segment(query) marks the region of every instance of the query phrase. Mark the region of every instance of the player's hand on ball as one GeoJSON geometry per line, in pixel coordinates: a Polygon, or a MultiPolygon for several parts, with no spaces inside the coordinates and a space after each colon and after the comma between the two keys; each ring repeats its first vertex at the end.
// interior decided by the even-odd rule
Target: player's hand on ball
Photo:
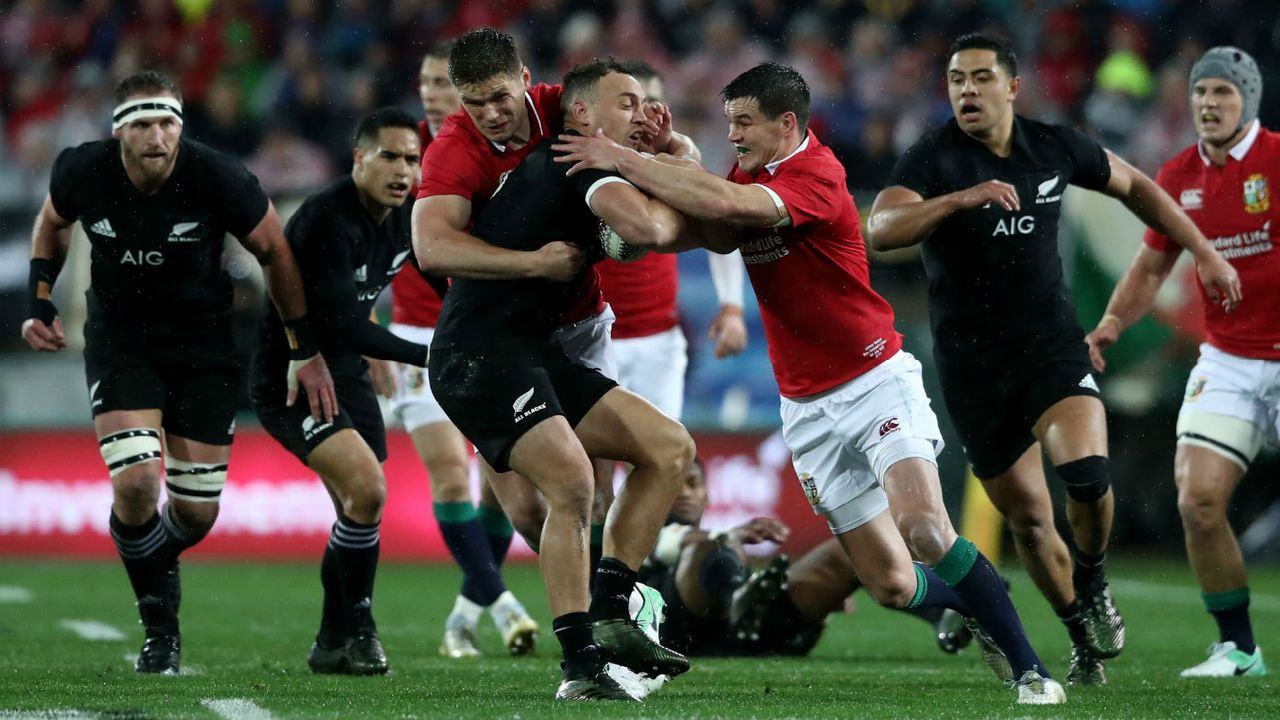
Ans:
{"type": "Polygon", "coordinates": [[[748,335],[741,306],[725,304],[711,324],[708,331],[708,339],[715,343],[714,352],[716,358],[723,358],[740,354],[745,348],[747,343],[748,335]]]}
{"type": "Polygon", "coordinates": [[[35,350],[43,352],[54,352],[66,347],[66,340],[60,318],[54,317],[51,323],[47,324],[39,318],[29,318],[22,324],[22,338],[35,350]]]}
{"type": "Polygon", "coordinates": [[[534,251],[535,263],[534,276],[541,277],[560,282],[567,282],[573,279],[578,273],[585,261],[585,256],[582,250],[576,246],[560,241],[553,241],[534,251]]]}
{"type": "Polygon", "coordinates": [[[1226,313],[1232,312],[1242,299],[1242,291],[1238,274],[1234,267],[1215,251],[1210,257],[1197,262],[1197,271],[1202,284],[1210,301],[1215,304],[1221,305],[1226,313]]]}
{"type": "Polygon", "coordinates": [[[288,391],[286,405],[291,406],[296,402],[299,384],[305,391],[309,400],[311,415],[317,421],[332,422],[337,412],[337,403],[334,383],[324,358],[319,352],[311,357],[303,360],[290,360],[287,372],[287,383],[288,391]]]}
{"type": "Polygon", "coordinates": [[[960,206],[965,209],[976,209],[981,208],[991,203],[1008,211],[1015,211],[1020,210],[1020,202],[1016,188],[1011,184],[996,180],[989,180],[957,193],[960,206]]]}
{"type": "Polygon", "coordinates": [[[648,253],[648,248],[629,243],[624,239],[606,223],[601,222],[599,233],[601,248],[605,256],[619,262],[631,262],[639,259],[648,253]]]}
{"type": "Polygon", "coordinates": [[[602,129],[598,129],[590,138],[576,135],[560,135],[558,144],[552,146],[552,150],[566,154],[555,157],[555,162],[572,164],[567,174],[572,175],[582,170],[595,169],[610,172],[617,172],[619,167],[619,153],[629,151],[605,137],[602,129]]]}
{"type": "Polygon", "coordinates": [[[1090,358],[1093,366],[1099,373],[1105,372],[1106,364],[1103,353],[1118,340],[1121,328],[1119,319],[1113,315],[1105,315],[1095,328],[1085,338],[1090,358]]]}
{"type": "Polygon", "coordinates": [[[396,390],[396,379],[392,362],[366,356],[365,359],[369,367],[369,374],[372,385],[378,394],[386,398],[393,398],[396,390]]]}

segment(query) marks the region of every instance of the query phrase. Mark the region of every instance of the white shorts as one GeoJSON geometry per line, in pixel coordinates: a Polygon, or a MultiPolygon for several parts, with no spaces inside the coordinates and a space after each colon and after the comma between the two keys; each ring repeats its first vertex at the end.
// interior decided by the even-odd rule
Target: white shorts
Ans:
{"type": "MultiPolygon", "coordinates": [[[[429,386],[426,369],[399,363],[394,363],[396,390],[390,406],[392,416],[410,433],[426,425],[449,421],[446,415],[434,397],[429,386]]],[[[430,346],[434,333],[434,328],[392,323],[389,328],[392,333],[409,341],[430,346]]]]}
{"type": "Polygon", "coordinates": [[[552,337],[570,359],[584,366],[595,369],[608,378],[616,381],[618,377],[618,367],[610,337],[612,326],[617,317],[607,304],[602,312],[572,324],[561,326],[555,330],[552,337]]]}
{"type": "Polygon", "coordinates": [[[782,433],[793,457],[794,469],[816,514],[824,514],[833,533],[839,534],[858,528],[889,508],[883,485],[885,474],[896,462],[915,457],[933,463],[945,445],[923,384],[920,363],[906,351],[900,351],[873,370],[831,390],[802,399],[781,398],[782,433]]]}
{"type": "Polygon", "coordinates": [[[1245,470],[1265,443],[1280,444],[1280,361],[1251,359],[1230,354],[1206,344],[1200,345],[1201,355],[1189,377],[1177,423],[1178,443],[1201,446],[1219,453],[1245,470]]]}
{"type": "Polygon", "coordinates": [[[618,381],[622,386],[646,399],[667,415],[678,420],[682,411],[686,368],[688,363],[687,341],[680,327],[675,326],[665,331],[647,336],[623,339],[614,339],[612,343],[619,371],[618,381]]]}

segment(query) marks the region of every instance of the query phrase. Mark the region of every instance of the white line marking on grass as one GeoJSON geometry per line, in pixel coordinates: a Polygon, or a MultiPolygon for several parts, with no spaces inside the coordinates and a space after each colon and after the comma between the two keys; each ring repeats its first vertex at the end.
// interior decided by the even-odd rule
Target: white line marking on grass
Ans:
{"type": "MultiPolygon", "coordinates": [[[[1110,584],[1122,596],[1126,595],[1149,601],[1172,603],[1187,606],[1203,607],[1203,601],[1198,587],[1191,585],[1183,585],[1124,579],[1107,578],[1110,584]]],[[[1250,609],[1265,612],[1280,612],[1280,596],[1264,593],[1250,593],[1250,609]]]]}
{"type": "Polygon", "coordinates": [[[33,597],[32,592],[27,588],[15,586],[0,586],[0,603],[27,603],[31,601],[33,597]]]}
{"type": "Polygon", "coordinates": [[[64,619],[59,622],[60,626],[73,632],[85,640],[96,641],[117,641],[125,639],[125,635],[115,627],[97,621],[85,620],[64,619]]]}
{"type": "Polygon", "coordinates": [[[228,699],[203,699],[200,703],[225,720],[276,720],[274,716],[266,709],[249,700],[241,698],[232,698],[228,699]]]}
{"type": "MultiPolygon", "coordinates": [[[[181,665],[178,676],[197,676],[204,675],[203,667],[190,665],[181,665]]],[[[135,667],[140,654],[134,653],[125,653],[122,657],[131,667],[135,667]]]]}

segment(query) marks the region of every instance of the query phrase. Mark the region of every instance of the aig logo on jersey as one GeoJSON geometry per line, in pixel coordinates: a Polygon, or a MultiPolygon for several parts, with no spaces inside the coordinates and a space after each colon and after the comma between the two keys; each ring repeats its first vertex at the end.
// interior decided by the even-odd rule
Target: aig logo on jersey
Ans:
{"type": "Polygon", "coordinates": [[[144,265],[155,266],[161,265],[164,261],[163,253],[159,251],[153,251],[133,250],[125,249],[122,254],[120,264],[125,265],[135,265],[140,266],[144,265]]]}
{"type": "Polygon", "coordinates": [[[1034,216],[1028,215],[1023,215],[1000,219],[997,224],[992,234],[993,237],[1020,235],[1029,235],[1035,232],[1035,220],[1034,216]]]}
{"type": "Polygon", "coordinates": [[[1244,182],[1243,191],[1245,210],[1253,215],[1269,210],[1269,191],[1267,177],[1258,172],[1249,176],[1244,182]]]}

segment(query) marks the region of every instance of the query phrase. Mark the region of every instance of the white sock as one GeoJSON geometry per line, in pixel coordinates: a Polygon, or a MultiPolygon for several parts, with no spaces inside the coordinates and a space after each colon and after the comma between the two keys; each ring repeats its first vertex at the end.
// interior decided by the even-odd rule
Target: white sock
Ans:
{"type": "Polygon", "coordinates": [[[460,595],[456,599],[451,615],[459,615],[463,617],[468,625],[473,627],[477,624],[485,608],[477,604],[460,595]]]}
{"type": "Polygon", "coordinates": [[[525,611],[522,605],[515,597],[511,591],[507,590],[500,595],[488,609],[495,621],[504,620],[512,615],[524,615],[525,611]]]}

